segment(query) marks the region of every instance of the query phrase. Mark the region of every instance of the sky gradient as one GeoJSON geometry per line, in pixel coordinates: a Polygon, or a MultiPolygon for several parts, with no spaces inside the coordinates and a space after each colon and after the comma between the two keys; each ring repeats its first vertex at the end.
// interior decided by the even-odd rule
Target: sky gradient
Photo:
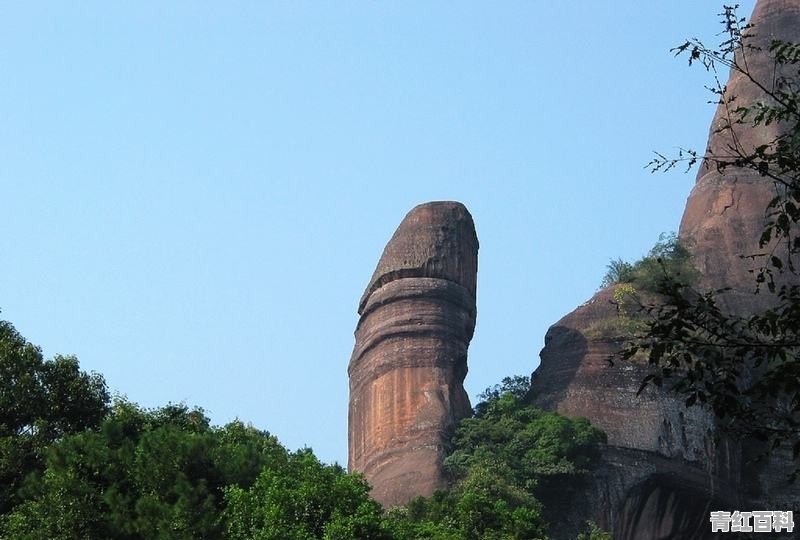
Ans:
{"type": "MultiPolygon", "coordinates": [[[[677,146],[703,148],[713,110],[708,76],[668,51],[693,35],[717,44],[719,3],[691,1],[531,2],[138,2],[127,7],[100,2],[5,3],[0,10],[0,187],[2,195],[0,293],[1,315],[47,354],[77,354],[84,369],[103,373],[112,391],[150,408],[173,401],[202,406],[217,425],[238,418],[275,434],[289,448],[311,446],[324,461],[346,463],[348,362],[353,343],[357,304],[384,246],[408,210],[429,200],[460,200],[471,210],[479,236],[478,318],[465,387],[471,397],[510,374],[528,374],[536,367],[546,328],[594,294],[611,258],[638,259],[663,232],[676,230],[695,174],[651,175],[644,167],[654,151],[673,152],[677,146]]],[[[741,3],[744,16],[752,11],[753,1],[741,3]]]]}

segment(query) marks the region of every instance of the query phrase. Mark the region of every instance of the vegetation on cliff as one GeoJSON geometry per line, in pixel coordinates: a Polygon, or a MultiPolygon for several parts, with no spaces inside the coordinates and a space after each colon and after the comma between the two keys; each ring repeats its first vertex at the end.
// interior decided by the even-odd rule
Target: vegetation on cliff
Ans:
{"type": "Polygon", "coordinates": [[[632,263],[626,262],[619,258],[611,261],[607,267],[607,271],[601,282],[602,288],[618,284],[629,284],[639,290],[654,292],[658,291],[665,279],[670,279],[688,286],[694,283],[698,274],[697,269],[692,265],[690,251],[677,237],[675,233],[662,233],[656,243],[644,257],[632,263]]]}
{"type": "MultiPolygon", "coordinates": [[[[599,445],[605,441],[605,435],[582,418],[569,418],[524,404],[523,399],[530,389],[530,378],[517,376],[507,378],[482,394],[473,416],[460,422],[452,440],[452,448],[444,464],[452,477],[453,487],[449,491],[436,493],[433,497],[415,499],[402,514],[413,523],[426,525],[431,522],[448,532],[442,536],[429,536],[436,539],[455,538],[471,540],[545,538],[547,525],[543,516],[543,507],[538,497],[541,490],[550,485],[572,481],[587,472],[599,456],[599,445]]],[[[586,532],[592,540],[602,540],[602,531],[586,532]]]]}
{"type": "MultiPolygon", "coordinates": [[[[645,304],[654,302],[658,292],[666,283],[677,283],[683,286],[689,287],[695,284],[699,274],[692,263],[690,251],[685,244],[678,239],[674,232],[661,234],[658,240],[645,256],[632,263],[619,259],[610,260],[607,270],[600,284],[601,288],[613,287],[612,301],[617,309],[613,316],[593,320],[583,332],[588,339],[624,341],[644,336],[649,328],[646,313],[645,304]]],[[[636,360],[640,360],[645,355],[639,354],[636,360]]]]}
{"type": "MultiPolygon", "coordinates": [[[[708,47],[698,40],[690,40],[675,48],[676,55],[687,55],[690,64],[699,64],[713,74],[715,83],[710,87],[720,107],[708,150],[704,154],[685,149],[672,159],[659,154],[651,164],[653,171],[668,170],[683,162],[690,167],[699,162],[722,177],[748,174],[772,187],[774,195],[765,208],[766,221],[755,239],[759,247],[758,253],[739,253],[743,273],[755,261],[753,287],[760,296],[758,304],[771,306],[761,311],[731,309],[726,302],[727,287],[709,291],[699,290],[676,278],[659,282],[660,302],[647,307],[649,327],[623,351],[624,358],[644,354],[659,371],[644,382],[666,386],[685,396],[687,405],[708,404],[726,428],[741,436],[754,437],[770,444],[767,448],[790,447],[796,463],[800,456],[800,290],[796,260],[800,247],[800,44],[773,39],[737,16],[735,7],[725,7],[722,15],[725,39],[718,48],[708,47]],[[731,69],[731,80],[737,82],[736,92],[720,82],[719,68],[731,69]]],[[[796,478],[800,470],[797,466],[791,478],[796,478]]]]}
{"type": "Polygon", "coordinates": [[[606,442],[605,435],[583,418],[569,418],[524,404],[524,399],[530,388],[530,377],[517,376],[504,379],[503,383],[484,392],[475,410],[475,416],[460,421],[453,439],[453,449],[444,464],[455,478],[463,479],[475,468],[490,468],[501,462],[506,468],[511,482],[533,493],[539,483],[553,477],[584,474],[599,456],[599,444],[606,442]]]}

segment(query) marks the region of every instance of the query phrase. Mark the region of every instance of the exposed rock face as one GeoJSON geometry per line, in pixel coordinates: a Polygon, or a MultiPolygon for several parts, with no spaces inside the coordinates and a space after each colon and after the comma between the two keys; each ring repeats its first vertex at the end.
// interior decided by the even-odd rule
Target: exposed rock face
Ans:
{"type": "Polygon", "coordinates": [[[698,463],[718,476],[727,477],[729,461],[736,457],[725,455],[722,463],[716,463],[720,449],[713,439],[713,418],[698,408],[684,409],[682,401],[651,389],[637,396],[641,382],[649,372],[647,366],[634,362],[617,363],[614,367],[609,366],[608,359],[618,352],[626,337],[622,334],[606,333],[597,336],[593,328],[595,322],[612,320],[618,317],[612,301],[613,287],[598,292],[591,300],[560,320],[547,333],[540,366],[535,373],[532,395],[535,405],[567,415],[586,417],[606,432],[610,445],[647,451],[698,463]]]}
{"type": "Polygon", "coordinates": [[[355,333],[356,341],[348,369],[350,381],[349,430],[349,469],[363,473],[373,488],[372,496],[386,506],[406,503],[416,495],[429,495],[436,489],[446,487],[441,468],[444,453],[444,444],[458,420],[471,414],[471,407],[462,383],[467,372],[467,349],[473,334],[476,319],[477,239],[471,215],[462,204],[454,202],[433,202],[417,206],[407,215],[387,245],[359,304],[360,319],[355,333]]]}
{"type": "Polygon", "coordinates": [[[550,522],[559,524],[551,533],[555,539],[573,539],[589,518],[613,533],[616,540],[642,540],[656,538],[684,539],[705,538],[708,532],[708,506],[713,502],[719,508],[737,505],[737,491],[729,486],[737,485],[741,450],[725,438],[718,438],[712,414],[697,408],[685,408],[681,400],[651,388],[637,396],[641,382],[649,372],[645,365],[623,362],[609,366],[607,359],[619,351],[625,339],[625,335],[612,333],[596,334],[596,322],[612,320],[618,316],[612,301],[613,287],[600,291],[590,300],[557,322],[547,333],[539,367],[535,372],[531,396],[533,404],[565,415],[585,417],[608,434],[608,444],[601,463],[584,488],[577,492],[552,494],[543,498],[550,522]]]}
{"type": "MultiPolygon", "coordinates": [[[[754,289],[753,275],[747,271],[757,265],[740,259],[740,255],[750,255],[764,251],[757,244],[765,223],[765,210],[769,201],[776,195],[771,181],[750,170],[730,168],[721,173],[715,167],[704,164],[699,170],[695,187],[690,194],[680,227],[679,237],[691,247],[695,263],[703,277],[705,286],[716,288],[726,286],[734,289],[728,300],[728,307],[744,312],[763,307],[771,300],[767,296],[755,297],[751,294],[754,289]]],[[[761,0],[757,4],[751,17],[754,35],[747,43],[762,49],[746,51],[747,64],[757,81],[771,81],[778,77],[792,75],[785,69],[777,69],[767,53],[771,40],[800,41],[800,0],[761,0]]],[[[758,146],[771,143],[785,126],[778,124],[752,129],[745,125],[739,126],[733,131],[719,129],[726,125],[727,112],[725,106],[719,106],[711,125],[707,153],[714,156],[729,156],[738,152],[749,154],[758,146]]],[[[727,84],[727,95],[736,97],[735,105],[767,100],[764,91],[751,82],[743,74],[733,73],[727,84]]]]}
{"type": "MultiPolygon", "coordinates": [[[[719,434],[713,416],[698,408],[684,408],[682,401],[652,388],[637,397],[636,392],[648,369],[644,365],[618,362],[611,368],[605,360],[619,350],[625,339],[624,333],[599,335],[594,330],[598,322],[615,318],[617,312],[610,301],[614,288],[599,291],[591,300],[557,322],[548,332],[530,398],[534,404],[568,415],[587,417],[609,435],[603,461],[582,493],[555,495],[553,503],[563,509],[559,530],[552,531],[555,538],[572,538],[583,520],[590,518],[613,532],[616,540],[711,538],[708,509],[794,508],[800,503],[798,490],[789,489],[785,481],[788,459],[781,455],[758,467],[742,465],[752,450],[719,434]]],[[[765,208],[775,192],[771,182],[748,171],[727,169],[723,175],[714,168],[702,167],[688,201],[678,237],[689,245],[695,262],[702,275],[701,288],[733,287],[725,300],[727,307],[741,313],[754,312],[772,301],[767,295],[754,296],[755,279],[739,256],[759,252],[758,241],[765,222],[765,208]]],[[[772,38],[800,42],[800,0],[759,0],[751,18],[761,52],[749,51],[748,63],[758,78],[772,80],[773,65],[765,53],[772,38]]],[[[738,126],[735,143],[744,152],[773,140],[779,126],[769,131],[738,126]]],[[[730,155],[731,135],[715,132],[724,120],[724,109],[720,106],[712,125],[708,149],[717,156],[730,155]]],[[[761,91],[738,74],[727,85],[739,104],[763,98],[761,91]]]]}
{"type": "MultiPolygon", "coordinates": [[[[731,311],[746,315],[761,311],[775,302],[774,296],[767,293],[754,295],[754,275],[748,271],[764,263],[763,259],[751,262],[739,256],[762,253],[775,247],[759,248],[758,240],[766,222],[765,210],[768,203],[776,194],[776,187],[771,180],[749,170],[729,169],[722,173],[714,167],[703,167],[699,172],[681,223],[679,237],[691,247],[695,263],[705,279],[703,284],[709,288],[731,287],[731,291],[724,296],[724,305],[731,311]]],[[[761,50],[748,52],[748,64],[757,81],[772,81],[784,77],[798,76],[784,67],[776,66],[767,53],[771,41],[775,39],[800,43],[800,0],[759,0],[751,17],[754,37],[748,42],[761,50]]],[[[772,453],[770,459],[754,464],[741,471],[741,492],[752,507],[796,507],[800,505],[800,489],[786,484],[785,477],[793,464],[788,451],[772,453]]],[[[760,145],[770,144],[788,128],[784,123],[755,129],[738,125],[734,131],[718,131],[726,122],[726,109],[720,105],[712,122],[707,152],[716,156],[727,155],[737,151],[747,154],[760,145]]],[[[768,100],[764,91],[741,74],[733,73],[726,88],[729,96],[736,96],[736,104],[768,100]]],[[[743,446],[743,460],[749,463],[762,449],[751,441],[743,446]]],[[[778,278],[785,283],[800,284],[797,275],[788,274],[778,278]]],[[[777,246],[775,254],[784,255],[786,251],[777,246]]]]}

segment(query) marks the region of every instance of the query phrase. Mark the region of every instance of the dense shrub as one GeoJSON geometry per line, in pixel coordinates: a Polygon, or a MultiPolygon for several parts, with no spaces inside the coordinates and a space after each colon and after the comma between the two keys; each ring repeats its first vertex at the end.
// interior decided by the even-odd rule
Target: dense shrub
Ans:
{"type": "Polygon", "coordinates": [[[687,285],[691,284],[696,280],[698,273],[692,264],[690,252],[674,233],[660,235],[659,240],[646,256],[633,263],[629,263],[620,259],[612,260],[607,267],[607,271],[601,283],[602,288],[616,284],[629,283],[638,289],[646,291],[657,292],[661,284],[668,278],[687,285]]]}
{"type": "Polygon", "coordinates": [[[536,495],[541,486],[571,480],[587,472],[599,456],[599,444],[605,442],[605,435],[582,418],[572,419],[527,405],[524,400],[530,389],[530,377],[506,377],[501,384],[488,389],[483,393],[472,418],[462,420],[457,427],[445,465],[453,481],[453,489],[413,501],[402,515],[406,525],[418,535],[409,538],[477,540],[492,539],[505,540],[546,538],[546,524],[542,514],[543,508],[536,495]]]}

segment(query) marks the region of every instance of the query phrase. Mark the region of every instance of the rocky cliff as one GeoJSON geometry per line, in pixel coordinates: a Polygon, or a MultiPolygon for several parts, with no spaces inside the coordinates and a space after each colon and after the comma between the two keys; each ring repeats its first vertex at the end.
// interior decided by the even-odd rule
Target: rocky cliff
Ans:
{"type": "MultiPolygon", "coordinates": [[[[741,169],[721,171],[711,165],[700,169],[695,186],[689,196],[679,231],[680,238],[692,248],[695,264],[701,272],[704,285],[709,288],[731,287],[730,292],[721,297],[723,305],[732,312],[747,315],[768,307],[775,302],[774,296],[767,293],[754,295],[754,270],[764,263],[763,259],[741,259],[739,255],[750,255],[771,250],[785,259],[786,250],[780,244],[759,248],[758,241],[766,221],[765,208],[781,187],[754,171],[741,169]]],[[[774,63],[767,53],[772,39],[800,43],[800,0],[759,0],[749,21],[753,27],[746,59],[749,70],[757,81],[778,81],[781,77],[796,78],[798,74],[774,63]]],[[[800,508],[800,487],[786,484],[785,476],[793,465],[788,451],[772,453],[769,460],[755,462],[754,457],[760,454],[762,449],[752,441],[746,441],[742,449],[744,467],[740,472],[740,490],[745,501],[752,507],[777,508],[800,508]]],[[[788,126],[779,123],[753,128],[741,124],[732,130],[720,130],[726,123],[727,110],[720,105],[711,124],[707,153],[716,156],[738,153],[749,154],[760,145],[770,144],[777,136],[786,132],[788,126]]],[[[769,100],[764,90],[740,73],[733,73],[727,84],[726,96],[735,97],[735,105],[769,100]]],[[[775,279],[785,283],[800,284],[797,274],[786,274],[775,279]]]]}
{"type": "Polygon", "coordinates": [[[547,334],[539,368],[534,372],[531,399],[534,405],[566,415],[585,417],[607,433],[608,439],[601,464],[581,492],[550,494],[544,501],[552,522],[559,524],[559,531],[552,530],[553,538],[574,538],[585,520],[592,519],[604,528],[613,531],[615,540],[706,538],[709,507],[735,506],[739,501],[736,490],[741,463],[739,447],[717,433],[713,415],[699,408],[685,408],[682,400],[651,388],[637,396],[641,382],[649,372],[645,364],[618,362],[612,367],[606,360],[619,351],[625,341],[625,334],[598,333],[594,330],[598,321],[612,320],[618,316],[612,301],[613,287],[600,292],[550,328],[547,334]]]}
{"type": "Polygon", "coordinates": [[[441,469],[445,444],[458,420],[472,413],[463,383],[467,370],[467,349],[473,334],[476,317],[476,291],[478,242],[471,216],[462,204],[454,202],[433,202],[418,206],[409,212],[387,245],[359,303],[360,319],[355,332],[356,341],[348,369],[350,381],[349,428],[349,469],[363,473],[373,488],[372,496],[386,506],[406,503],[416,495],[429,495],[446,484],[441,469]]]}
{"type": "MultiPolygon", "coordinates": [[[[616,540],[711,539],[709,516],[711,510],[797,509],[800,505],[800,490],[785,483],[790,461],[787,455],[775,455],[767,462],[750,463],[756,451],[751,442],[730,439],[718,429],[713,415],[699,407],[685,408],[683,400],[651,387],[638,396],[639,384],[650,371],[643,362],[618,362],[611,367],[606,359],[618,352],[631,333],[625,326],[608,323],[620,319],[613,286],[600,291],[549,329],[528,400],[537,405],[570,416],[585,416],[609,435],[602,461],[582,486],[562,485],[544,498],[555,539],[572,538],[589,518],[612,531],[616,540]]],[[[467,369],[466,354],[475,324],[475,291],[478,244],[470,214],[459,203],[441,202],[422,205],[410,211],[390,241],[360,301],[355,347],[350,361],[349,468],[365,473],[376,499],[389,506],[446,486],[441,467],[445,442],[456,421],[471,412],[462,384],[467,369]]],[[[759,252],[758,239],[765,223],[765,209],[775,190],[771,181],[744,169],[727,168],[725,172],[703,165],[689,197],[678,234],[701,273],[700,288],[732,288],[721,303],[739,314],[755,313],[773,301],[765,294],[754,296],[753,267],[740,257],[759,252]]],[[[770,80],[779,75],[766,51],[772,38],[800,42],[800,0],[759,0],[751,18],[755,34],[746,53],[748,66],[757,79],[770,80]]],[[[782,126],[755,129],[741,123],[734,131],[724,130],[726,110],[720,106],[712,123],[707,151],[716,156],[745,153],[772,140],[782,126]]],[[[739,74],[731,75],[727,95],[735,95],[737,105],[764,99],[763,91],[739,74]]]]}
{"type": "MultiPolygon", "coordinates": [[[[648,370],[637,362],[609,364],[604,360],[618,351],[626,339],[625,331],[597,333],[598,323],[616,318],[612,287],[598,292],[594,297],[549,328],[539,367],[535,372],[530,400],[539,406],[568,415],[586,417],[609,434],[604,458],[584,492],[553,494],[552,507],[569,523],[553,536],[569,538],[581,519],[591,518],[613,532],[615,540],[710,538],[709,509],[751,510],[761,508],[790,509],[799,506],[797,490],[786,485],[787,457],[778,455],[767,464],[745,465],[753,451],[739,441],[731,441],[718,431],[713,416],[699,407],[688,408],[666,393],[651,389],[639,396],[635,395],[648,370]]],[[[758,240],[765,223],[765,207],[774,194],[773,183],[746,170],[728,168],[724,173],[703,164],[688,200],[678,236],[692,251],[693,261],[702,274],[700,286],[709,288],[732,287],[723,301],[726,307],[740,313],[754,312],[773,301],[766,295],[753,296],[755,284],[750,268],[740,256],[758,253],[758,240]]],[[[749,43],[762,50],[746,50],[748,66],[758,79],[773,80],[775,66],[766,53],[771,38],[800,42],[800,0],[759,0],[750,21],[756,36],[749,43]]],[[[725,122],[726,109],[720,105],[712,124],[707,151],[717,156],[729,155],[738,149],[746,153],[761,144],[770,143],[780,127],[754,129],[739,124],[734,131],[717,131],[725,122]]],[[[737,105],[765,98],[763,91],[739,74],[732,74],[727,95],[735,95],[737,105]]]]}
{"type": "MultiPolygon", "coordinates": [[[[762,252],[757,243],[765,223],[765,210],[769,201],[776,195],[772,181],[751,170],[730,168],[722,171],[705,162],[700,168],[680,224],[679,237],[693,250],[694,262],[702,276],[702,285],[709,288],[730,287],[734,290],[727,300],[729,308],[742,312],[764,307],[771,299],[766,295],[756,297],[752,294],[755,284],[751,270],[759,261],[742,260],[740,256],[762,252]]],[[[738,56],[738,61],[746,65],[756,80],[770,82],[784,76],[795,76],[784,67],[776,65],[767,52],[772,39],[800,42],[800,0],[759,0],[750,19],[752,37],[745,42],[751,47],[738,56]]],[[[724,129],[730,117],[727,106],[719,106],[712,121],[706,154],[720,157],[752,153],[757,146],[771,143],[786,125],[776,123],[756,128],[738,124],[732,130],[724,129]]],[[[732,107],[768,100],[765,92],[741,73],[733,72],[727,84],[726,98],[733,98],[732,107]]]]}

